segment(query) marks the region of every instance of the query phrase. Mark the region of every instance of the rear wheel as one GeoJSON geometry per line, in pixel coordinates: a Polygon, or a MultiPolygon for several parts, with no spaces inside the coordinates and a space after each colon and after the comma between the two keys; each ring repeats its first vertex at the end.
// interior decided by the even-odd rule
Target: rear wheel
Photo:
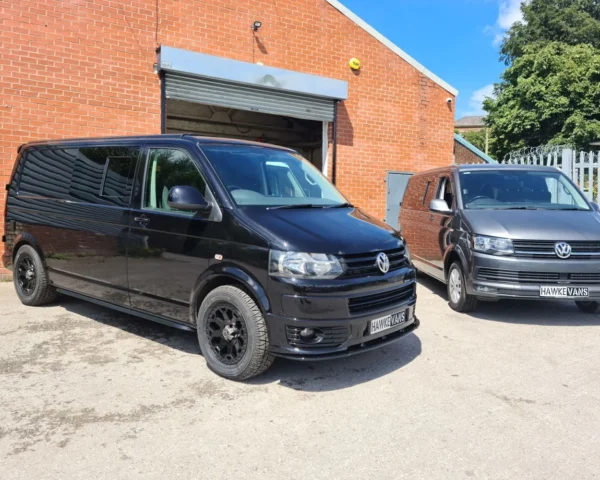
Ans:
{"type": "Polygon", "coordinates": [[[197,331],[200,347],[210,369],[222,376],[229,379],[241,381],[260,374],[270,367],[273,362],[274,358],[269,352],[270,345],[264,316],[252,298],[239,288],[232,286],[221,286],[210,292],[204,300],[198,312],[197,325],[197,331]]]}
{"type": "Polygon", "coordinates": [[[464,273],[461,264],[457,261],[451,265],[448,273],[447,284],[447,288],[449,304],[452,309],[459,312],[468,312],[473,310],[477,305],[477,298],[467,293],[464,273]]]}
{"type": "Polygon", "coordinates": [[[592,314],[597,312],[598,308],[600,305],[600,303],[595,301],[575,301],[576,304],[579,309],[583,312],[592,314]]]}
{"type": "Polygon", "coordinates": [[[29,306],[40,306],[51,302],[56,299],[57,294],[56,290],[50,283],[45,267],[41,258],[37,251],[32,247],[27,244],[19,248],[15,257],[14,264],[13,280],[17,294],[22,303],[29,306]]]}

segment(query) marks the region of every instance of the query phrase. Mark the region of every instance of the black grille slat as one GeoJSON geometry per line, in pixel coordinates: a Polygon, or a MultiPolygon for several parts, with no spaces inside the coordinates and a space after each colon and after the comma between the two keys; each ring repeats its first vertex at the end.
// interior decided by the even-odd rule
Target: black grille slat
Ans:
{"type": "MultiPolygon", "coordinates": [[[[558,258],[555,252],[555,244],[561,241],[544,241],[530,240],[526,241],[522,240],[513,240],[513,244],[515,252],[515,256],[521,257],[538,258],[558,258]]],[[[600,258],[600,242],[594,241],[565,241],[571,246],[572,252],[570,259],[580,259],[600,258]]]]}
{"type": "Polygon", "coordinates": [[[348,302],[349,311],[351,315],[362,314],[391,307],[402,303],[411,297],[414,291],[414,284],[412,283],[393,290],[392,290],[350,298],[348,302]]]}
{"type": "Polygon", "coordinates": [[[532,272],[514,271],[485,268],[480,268],[477,275],[478,280],[487,281],[503,281],[511,283],[538,283],[559,284],[563,285],[571,283],[600,283],[600,273],[575,273],[563,274],[552,272],[532,272]]]}
{"type": "MultiPolygon", "coordinates": [[[[359,254],[349,254],[341,256],[346,267],[346,270],[342,277],[357,277],[375,275],[381,275],[382,273],[376,263],[377,255],[382,252],[378,251],[359,254]]],[[[390,261],[390,267],[389,271],[394,271],[399,269],[406,265],[407,261],[405,255],[405,247],[383,251],[388,257],[390,261]]]]}

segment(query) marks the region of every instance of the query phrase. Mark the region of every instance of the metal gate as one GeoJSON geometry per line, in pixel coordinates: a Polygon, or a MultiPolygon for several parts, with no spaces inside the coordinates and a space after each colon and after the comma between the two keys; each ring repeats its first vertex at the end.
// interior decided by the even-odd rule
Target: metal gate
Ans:
{"type": "Polygon", "coordinates": [[[563,147],[553,147],[541,147],[527,151],[519,151],[511,153],[505,160],[506,164],[517,164],[551,166],[561,169],[585,194],[588,199],[597,203],[600,202],[600,189],[598,188],[600,176],[600,152],[595,151],[583,152],[585,151],[577,152],[571,148],[563,147]]]}
{"type": "Polygon", "coordinates": [[[385,222],[393,228],[398,230],[399,226],[398,218],[400,213],[401,206],[406,189],[408,181],[412,174],[407,172],[397,172],[389,171],[387,175],[386,184],[387,189],[386,202],[386,217],[385,222]]]}

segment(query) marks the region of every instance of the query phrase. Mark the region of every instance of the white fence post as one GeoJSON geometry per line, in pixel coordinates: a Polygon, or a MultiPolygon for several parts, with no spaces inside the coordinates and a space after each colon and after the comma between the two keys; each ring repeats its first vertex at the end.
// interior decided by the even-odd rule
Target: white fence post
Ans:
{"type": "Polygon", "coordinates": [[[561,167],[563,171],[569,178],[574,178],[573,175],[572,161],[573,159],[573,150],[566,148],[562,150],[562,163],[561,167]]]}

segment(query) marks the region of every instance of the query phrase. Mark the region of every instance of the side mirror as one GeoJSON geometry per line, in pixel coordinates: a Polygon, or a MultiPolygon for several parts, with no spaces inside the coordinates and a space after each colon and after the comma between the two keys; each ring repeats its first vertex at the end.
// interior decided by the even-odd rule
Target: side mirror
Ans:
{"type": "Polygon", "coordinates": [[[168,195],[167,203],[169,207],[174,209],[191,212],[206,212],[211,209],[211,205],[206,201],[204,197],[195,187],[187,186],[176,186],[171,188],[168,195]]]}
{"type": "Polygon", "coordinates": [[[447,214],[449,214],[453,212],[451,210],[448,206],[445,200],[441,199],[432,199],[429,205],[429,210],[436,213],[447,214]]]}

